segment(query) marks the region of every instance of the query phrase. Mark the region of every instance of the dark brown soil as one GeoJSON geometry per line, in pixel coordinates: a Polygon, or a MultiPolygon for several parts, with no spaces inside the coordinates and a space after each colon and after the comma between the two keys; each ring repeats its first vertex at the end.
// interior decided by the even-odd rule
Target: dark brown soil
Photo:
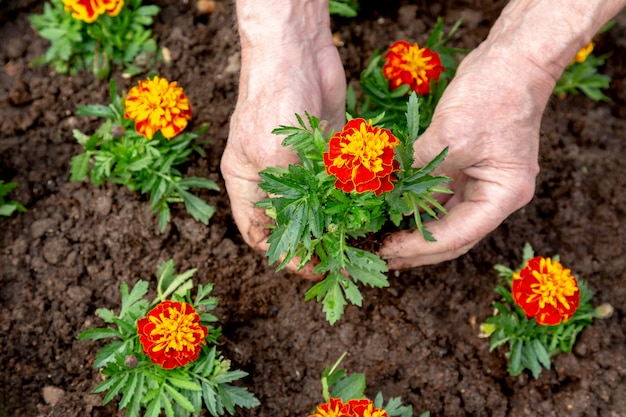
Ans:
{"type": "MultiPolygon", "coordinates": [[[[72,77],[52,74],[49,68],[29,69],[29,61],[44,52],[48,44],[29,28],[27,13],[41,11],[41,3],[5,14],[0,31],[0,179],[20,183],[12,197],[22,202],[29,211],[0,222],[0,416],[118,416],[115,401],[102,408],[102,396],[89,393],[101,379],[91,365],[100,343],[76,340],[77,333],[103,323],[94,314],[97,307],[119,308],[119,283],[152,278],[158,264],[173,257],[179,271],[198,267],[197,281],[214,283],[220,305],[217,312],[225,331],[222,348],[235,367],[250,372],[244,382],[263,404],[256,409],[238,411],[238,416],[305,416],[321,398],[319,378],[325,365],[333,363],[345,350],[348,354],[343,364],[349,371],[366,373],[369,395],[400,396],[419,413],[430,409],[433,416],[626,416],[626,177],[623,156],[626,152],[626,15],[598,43],[599,52],[613,51],[603,71],[615,80],[608,93],[612,103],[595,103],[582,96],[551,99],[542,126],[541,167],[535,198],[465,256],[454,261],[390,275],[390,289],[366,289],[363,308],[349,307],[343,319],[333,327],[326,324],[320,305],[302,300],[311,283],[287,272],[275,273],[262,254],[253,252],[244,244],[232,219],[218,166],[237,92],[239,52],[232,5],[224,1],[211,16],[197,13],[195,0],[159,0],[162,10],[155,28],[160,44],[171,49],[173,64],[156,69],[185,88],[194,109],[193,127],[209,123],[207,158],[194,160],[187,173],[210,178],[222,184],[222,191],[200,194],[218,210],[208,228],[192,220],[181,207],[174,209],[172,224],[161,234],[145,198],[116,186],[69,182],[69,159],[81,150],[72,137],[71,129],[91,130],[95,123],[74,115],[77,104],[108,103],[107,85],[87,73],[72,77]],[[502,352],[488,353],[488,340],[477,338],[478,326],[491,312],[496,278],[493,263],[518,264],[524,242],[529,241],[540,255],[560,254],[563,262],[588,282],[597,302],[615,305],[615,313],[609,320],[597,321],[583,332],[572,354],[556,356],[552,368],[535,380],[526,373],[510,378],[502,352]],[[45,401],[43,391],[55,386],[63,396],[55,405],[45,401]]],[[[343,42],[340,51],[353,86],[373,51],[401,38],[424,42],[438,15],[444,16],[448,28],[460,15],[466,18],[451,46],[474,48],[485,36],[505,2],[457,0],[442,2],[417,1],[408,6],[405,1],[364,2],[358,19],[335,19],[334,27],[343,42]]],[[[117,78],[118,84],[127,89],[137,81],[117,78]]]]}

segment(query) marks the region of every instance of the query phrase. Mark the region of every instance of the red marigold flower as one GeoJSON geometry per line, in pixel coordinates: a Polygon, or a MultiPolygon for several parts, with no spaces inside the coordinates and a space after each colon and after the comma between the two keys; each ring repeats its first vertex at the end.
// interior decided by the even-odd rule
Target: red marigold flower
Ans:
{"type": "Polygon", "coordinates": [[[348,122],[340,132],[335,133],[329,142],[329,150],[323,156],[327,174],[336,176],[335,187],[349,193],[354,190],[358,193],[373,191],[377,196],[381,194],[392,190],[395,179],[393,172],[399,170],[399,164],[394,158],[394,147],[398,145],[399,141],[389,130],[373,126],[360,117],[348,122]]]}
{"type": "Polygon", "coordinates": [[[553,261],[549,258],[537,257],[531,258],[522,270],[513,274],[512,293],[514,300],[524,311],[528,318],[536,317],[538,325],[555,325],[569,320],[579,306],[580,298],[580,293],[576,279],[569,269],[565,269],[559,262],[553,261]]]}
{"type": "Polygon", "coordinates": [[[149,140],[153,138],[154,134],[160,130],[164,137],[169,140],[181,132],[187,125],[192,116],[191,106],[181,87],[177,87],[177,82],[170,83],[164,78],[157,77],[150,79],[139,81],[139,85],[132,88],[129,92],[125,102],[126,111],[124,116],[135,121],[135,128],[138,133],[144,136],[149,140]]]}
{"type": "Polygon", "coordinates": [[[208,334],[208,329],[200,323],[200,316],[190,304],[167,300],[160,303],[149,312],[146,317],[139,319],[137,323],[139,339],[145,353],[153,363],[160,365],[163,369],[171,369],[185,365],[196,360],[208,334]]]}
{"type": "Polygon", "coordinates": [[[350,400],[345,403],[340,399],[331,398],[329,402],[318,406],[315,414],[308,416],[311,417],[389,417],[387,412],[385,410],[376,408],[371,400],[366,399],[354,400],[350,400]]]}
{"type": "Polygon", "coordinates": [[[446,69],[441,62],[439,55],[426,47],[420,49],[417,43],[411,45],[405,41],[398,41],[391,45],[383,58],[386,62],[383,67],[383,74],[389,81],[390,88],[394,90],[404,84],[409,85],[412,90],[421,95],[426,95],[430,93],[430,86],[431,80],[438,81],[441,73],[446,69]]]}
{"type": "Polygon", "coordinates": [[[66,11],[71,12],[73,18],[84,21],[87,23],[92,23],[102,14],[107,13],[111,16],[117,16],[120,12],[124,4],[124,0],[62,0],[66,11]]]}

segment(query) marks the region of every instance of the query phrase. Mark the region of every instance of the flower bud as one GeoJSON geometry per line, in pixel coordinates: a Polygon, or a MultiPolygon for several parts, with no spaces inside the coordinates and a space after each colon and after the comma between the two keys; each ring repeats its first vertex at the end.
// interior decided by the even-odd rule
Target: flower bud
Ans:
{"type": "Polygon", "coordinates": [[[120,125],[113,125],[111,128],[111,133],[114,138],[119,138],[123,137],[126,133],[124,127],[120,125]]]}
{"type": "Polygon", "coordinates": [[[487,338],[491,336],[493,334],[497,327],[495,324],[489,323],[484,323],[480,325],[480,328],[478,337],[483,338],[487,338]]]}
{"type": "Polygon", "coordinates": [[[137,358],[132,354],[130,354],[126,356],[124,361],[124,365],[131,368],[135,368],[137,366],[138,362],[137,358]]]}
{"type": "Polygon", "coordinates": [[[600,319],[605,319],[611,317],[614,311],[614,307],[608,303],[604,303],[596,308],[595,311],[596,317],[600,319]]]}
{"type": "Polygon", "coordinates": [[[329,132],[330,128],[330,122],[327,120],[320,120],[318,127],[318,130],[324,135],[329,132]]]}

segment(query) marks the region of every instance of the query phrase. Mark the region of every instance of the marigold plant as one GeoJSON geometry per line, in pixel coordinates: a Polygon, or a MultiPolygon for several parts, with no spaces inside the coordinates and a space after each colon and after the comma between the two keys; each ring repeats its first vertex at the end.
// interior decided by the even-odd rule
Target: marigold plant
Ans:
{"type": "Polygon", "coordinates": [[[413,92],[421,96],[420,111],[421,109],[420,126],[422,132],[429,124],[436,105],[448,84],[455,74],[459,63],[459,57],[466,53],[466,50],[446,46],[461,25],[461,20],[456,21],[448,32],[444,34],[444,20],[439,17],[426,42],[420,47],[416,41],[400,40],[394,42],[383,54],[376,50],[366,69],[361,72],[360,80],[361,98],[357,103],[356,93],[352,88],[348,88],[347,101],[347,112],[353,115],[358,114],[365,119],[372,118],[383,112],[382,122],[391,126],[404,123],[407,97],[413,92]]]}
{"type": "Polygon", "coordinates": [[[386,230],[417,227],[428,241],[434,239],[423,226],[422,217],[435,218],[446,210],[431,195],[436,192],[449,193],[449,189],[443,186],[450,178],[430,175],[446,156],[447,148],[424,167],[413,167],[413,145],[419,133],[419,98],[414,92],[409,100],[403,125],[396,125],[391,129],[379,124],[380,118],[369,120],[358,118],[350,120],[335,134],[325,131],[317,118],[307,114],[308,127],[297,114],[300,127],[282,126],[273,132],[286,136],[282,144],[295,150],[301,162],[285,168],[275,167],[267,168],[259,173],[262,180],[259,186],[271,196],[257,203],[276,222],[271,230],[267,255],[271,263],[279,261],[278,270],[295,258],[299,260],[299,269],[316,258],[314,272],[326,276],[307,292],[305,299],[322,301],[327,320],[332,324],[340,318],[348,301],[359,307],[363,302],[357,283],[377,287],[388,286],[386,263],[375,254],[376,248],[359,245],[369,238],[376,239],[376,233],[386,230]]]}
{"type": "Polygon", "coordinates": [[[19,185],[14,182],[5,183],[3,180],[0,180],[0,216],[6,217],[10,216],[16,212],[25,212],[26,208],[22,204],[15,200],[10,200],[6,199],[7,195],[19,185]]]}
{"type": "Polygon", "coordinates": [[[194,188],[218,190],[218,185],[212,180],[195,176],[184,177],[178,167],[187,162],[193,152],[205,157],[202,143],[196,139],[208,129],[204,125],[196,132],[182,132],[191,116],[191,107],[181,88],[163,78],[156,77],[140,83],[124,102],[121,97],[114,82],[110,82],[111,105],[107,106],[99,105],[78,106],[77,115],[105,118],[105,122],[90,136],[78,130],[73,131],[74,138],[84,147],[84,153],[74,156],[71,161],[71,181],[80,181],[88,177],[96,187],[107,181],[126,186],[129,190],[149,194],[150,207],[158,216],[159,229],[164,230],[171,218],[170,205],[182,202],[186,210],[195,219],[206,225],[215,212],[215,208],[188,190],[194,188]]]}
{"type": "Polygon", "coordinates": [[[185,302],[177,302],[166,300],[157,305],[144,317],[138,320],[137,324],[139,339],[145,353],[153,363],[157,364],[166,369],[184,366],[197,359],[208,333],[208,329],[200,323],[200,316],[191,305],[185,302]]]}
{"type": "Polygon", "coordinates": [[[135,130],[150,141],[159,130],[165,138],[169,140],[176,136],[186,127],[188,122],[192,117],[192,111],[189,101],[182,88],[177,86],[177,82],[168,82],[167,78],[155,77],[139,81],[138,86],[131,88],[125,100],[125,118],[132,119],[135,123],[135,130]]]}
{"type": "Polygon", "coordinates": [[[101,308],[97,310],[98,317],[111,326],[85,330],[77,336],[81,340],[111,340],[95,354],[94,367],[101,370],[103,381],[96,386],[94,393],[106,392],[103,401],[104,405],[119,396],[119,410],[124,409],[128,417],[139,417],[141,409],[145,407],[145,416],[156,416],[161,415],[187,417],[200,414],[203,404],[211,416],[220,416],[226,413],[235,414],[236,407],[250,408],[259,405],[258,400],[245,388],[230,384],[245,377],[245,372],[230,369],[230,360],[223,358],[217,348],[217,341],[221,334],[221,327],[215,327],[216,317],[209,312],[217,307],[217,299],[210,295],[213,285],[198,285],[193,297],[194,284],[192,280],[195,269],[179,274],[175,273],[173,260],[168,260],[157,268],[157,297],[151,302],[147,301],[148,281],[139,280],[131,290],[125,282],[120,285],[121,304],[119,313],[101,308]]]}
{"type": "Polygon", "coordinates": [[[91,71],[99,78],[107,78],[116,65],[123,67],[124,75],[128,77],[141,73],[161,60],[161,52],[157,46],[156,39],[149,28],[153,23],[154,16],[161,10],[155,5],[142,5],[142,0],[50,0],[44,7],[43,13],[30,15],[29,19],[40,36],[51,42],[45,54],[34,59],[31,64],[37,66],[49,64],[58,74],[74,74],[86,70],[91,71]]]}
{"type": "MultiPolygon", "coordinates": [[[[337,368],[347,353],[343,353],[332,367],[326,366],[322,374],[321,381],[323,403],[318,405],[313,413],[308,417],[413,417],[413,411],[412,406],[404,406],[400,397],[393,397],[385,404],[382,392],[378,392],[373,401],[365,396],[366,382],[364,374],[347,374],[345,370],[337,368]]],[[[419,417],[428,417],[431,413],[425,412],[419,417]]]]}
{"type": "Polygon", "coordinates": [[[543,368],[550,369],[552,357],[563,352],[570,352],[578,335],[583,329],[591,324],[593,318],[607,318],[612,308],[606,304],[594,309],[591,300],[593,293],[589,291],[585,282],[577,278],[572,272],[561,265],[558,256],[550,258],[535,256],[531,246],[526,244],[523,252],[523,262],[516,271],[502,265],[494,265],[503,283],[495,289],[503,300],[494,302],[495,312],[481,326],[481,337],[490,337],[490,351],[506,344],[510,350],[504,354],[508,361],[508,370],[511,375],[518,375],[525,369],[529,369],[536,379],[543,368]]]}
{"type": "MultiPolygon", "coordinates": [[[[611,54],[607,53],[599,56],[594,56],[593,53],[596,43],[592,40],[577,52],[568,66],[557,81],[554,92],[558,96],[563,98],[568,94],[576,95],[582,93],[594,101],[610,101],[609,97],[605,95],[602,91],[610,86],[611,80],[609,76],[602,74],[600,70],[606,60],[611,54]]],[[[609,30],[615,23],[615,21],[610,21],[602,27],[598,33],[599,35],[609,30]]]]}

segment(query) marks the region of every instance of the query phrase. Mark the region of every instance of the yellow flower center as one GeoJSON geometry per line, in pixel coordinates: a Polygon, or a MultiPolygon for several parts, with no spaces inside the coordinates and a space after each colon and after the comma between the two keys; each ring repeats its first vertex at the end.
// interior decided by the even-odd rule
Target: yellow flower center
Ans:
{"type": "Polygon", "coordinates": [[[542,309],[547,305],[551,305],[557,308],[557,302],[561,303],[567,310],[571,309],[566,297],[574,295],[578,290],[576,281],[569,269],[565,269],[559,262],[554,262],[549,258],[542,258],[540,261],[540,266],[539,270],[533,270],[532,273],[538,282],[530,285],[534,294],[530,295],[526,300],[529,304],[538,300],[540,309],[542,309]]]}
{"type": "Polygon", "coordinates": [[[197,329],[197,325],[193,321],[195,314],[185,314],[186,306],[184,303],[181,311],[174,308],[168,308],[169,318],[163,312],[158,317],[150,316],[149,319],[156,327],[151,331],[150,336],[161,337],[155,346],[154,351],[160,351],[164,349],[173,349],[177,351],[181,351],[185,348],[193,350],[197,342],[194,333],[194,329],[197,329]]]}
{"type": "Polygon", "coordinates": [[[404,56],[406,62],[405,66],[405,70],[410,72],[414,79],[424,79],[428,78],[426,72],[434,67],[434,65],[429,63],[433,57],[429,56],[424,57],[423,54],[426,48],[419,48],[416,46],[411,46],[408,51],[404,56]]]}
{"type": "MultiPolygon", "coordinates": [[[[374,131],[368,128],[367,123],[361,123],[358,130],[346,136],[348,143],[341,143],[341,149],[342,154],[350,156],[355,170],[360,164],[375,173],[379,172],[383,169],[381,156],[386,148],[390,146],[395,146],[398,142],[390,143],[389,136],[386,132],[378,129],[374,131]]],[[[341,167],[349,161],[341,157],[334,160],[334,165],[341,167]]]]}

